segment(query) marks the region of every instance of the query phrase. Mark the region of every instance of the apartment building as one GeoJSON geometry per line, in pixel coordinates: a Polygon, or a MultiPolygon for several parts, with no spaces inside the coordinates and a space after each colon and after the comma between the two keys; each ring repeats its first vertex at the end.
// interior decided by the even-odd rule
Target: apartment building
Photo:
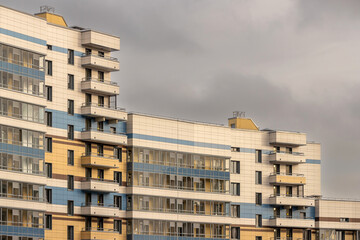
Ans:
{"type": "Polygon", "coordinates": [[[111,80],[111,73],[120,69],[119,61],[110,54],[120,50],[120,39],[115,36],[85,28],[68,26],[64,18],[56,14],[47,6],[35,15],[0,6],[0,182],[1,186],[0,205],[0,240],[49,240],[56,239],[81,240],[98,239],[121,240],[145,240],[274,239],[321,239],[359,240],[360,204],[355,201],[329,200],[321,198],[321,154],[320,144],[309,141],[304,133],[266,129],[262,130],[250,119],[237,112],[228,121],[228,125],[212,124],[137,113],[128,113],[116,104],[120,89],[116,82],[111,80]]]}

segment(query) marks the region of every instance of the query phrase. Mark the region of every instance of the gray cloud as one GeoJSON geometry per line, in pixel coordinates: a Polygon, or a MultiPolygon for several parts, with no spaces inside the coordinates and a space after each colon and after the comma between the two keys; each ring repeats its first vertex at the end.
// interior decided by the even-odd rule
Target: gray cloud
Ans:
{"type": "Polygon", "coordinates": [[[66,19],[69,25],[78,25],[108,32],[121,37],[121,51],[116,54],[121,60],[121,71],[111,76],[121,85],[120,104],[130,110],[224,124],[234,110],[244,110],[263,128],[289,129],[307,132],[310,139],[321,142],[323,147],[323,194],[338,197],[360,197],[360,193],[355,191],[360,180],[358,155],[355,151],[360,143],[359,113],[360,43],[359,0],[341,1],[333,0],[293,1],[287,0],[269,1],[251,0],[247,1],[175,0],[104,1],[86,0],[71,1],[39,0],[30,1],[22,0],[6,1],[0,0],[0,4],[31,13],[38,11],[38,6],[45,4],[53,5],[66,19]]]}

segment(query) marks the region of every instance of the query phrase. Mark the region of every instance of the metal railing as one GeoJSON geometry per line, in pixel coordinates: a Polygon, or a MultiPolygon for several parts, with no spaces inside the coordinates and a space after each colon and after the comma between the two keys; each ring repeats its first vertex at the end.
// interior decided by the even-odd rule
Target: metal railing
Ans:
{"type": "Polygon", "coordinates": [[[85,57],[90,56],[99,58],[108,60],[113,61],[119,62],[118,61],[118,59],[114,57],[98,56],[100,55],[90,54],[84,53],[80,56],[83,57],[85,57]]]}
{"type": "Polygon", "coordinates": [[[270,216],[269,220],[270,219],[288,219],[303,220],[315,220],[314,218],[308,217],[303,218],[299,217],[291,216],[283,216],[277,215],[275,216],[270,216]]]}
{"type": "Polygon", "coordinates": [[[138,230],[133,233],[134,234],[147,235],[151,235],[171,236],[185,237],[208,238],[228,238],[230,237],[225,234],[215,234],[213,233],[209,234],[203,233],[199,233],[195,235],[194,233],[182,233],[163,231],[150,231],[142,230],[138,230]]]}
{"type": "Polygon", "coordinates": [[[114,204],[110,204],[106,205],[104,203],[100,203],[86,202],[87,203],[83,203],[82,202],[81,207],[95,207],[110,208],[119,208],[119,206],[115,206],[114,204]]]}
{"type": "Polygon", "coordinates": [[[314,199],[313,197],[303,196],[295,194],[272,194],[271,193],[270,198],[277,197],[295,198],[306,199],[314,199]]]}
{"type": "Polygon", "coordinates": [[[36,97],[40,97],[44,98],[45,96],[45,94],[43,93],[41,93],[37,91],[27,90],[29,91],[24,91],[24,88],[13,86],[15,85],[11,85],[0,83],[0,88],[1,88],[14,91],[25,94],[31,95],[36,97]],[[11,88],[8,87],[11,86],[11,88]]]}
{"type": "Polygon", "coordinates": [[[115,82],[110,81],[102,79],[99,79],[90,77],[86,77],[81,79],[83,80],[81,81],[86,82],[90,82],[88,81],[95,82],[99,82],[110,85],[115,85],[115,86],[119,85],[115,82]]]}
{"type": "Polygon", "coordinates": [[[2,170],[14,172],[28,174],[36,175],[40,176],[44,176],[47,174],[43,171],[41,171],[32,169],[16,168],[16,167],[0,165],[0,170],[2,170]]]}
{"type": "Polygon", "coordinates": [[[23,227],[38,228],[43,228],[44,226],[44,224],[36,223],[29,223],[23,222],[19,221],[21,222],[5,221],[0,221],[0,225],[15,226],[23,227]]]}
{"type": "Polygon", "coordinates": [[[220,194],[226,194],[230,192],[226,190],[206,189],[203,187],[187,187],[174,185],[164,184],[148,184],[144,183],[136,185],[132,185],[129,183],[128,182],[128,186],[137,187],[145,187],[163,189],[172,189],[189,191],[202,192],[220,194]]]}
{"type": "Polygon", "coordinates": [[[120,135],[127,136],[125,133],[121,133],[115,132],[109,130],[94,128],[84,128],[83,127],[82,132],[88,132],[92,131],[99,132],[103,133],[108,134],[120,135]]]}
{"type": "Polygon", "coordinates": [[[284,154],[291,155],[300,156],[304,156],[304,153],[297,152],[293,152],[279,151],[272,151],[271,150],[270,155],[277,154],[284,154]]]}
{"type": "Polygon", "coordinates": [[[304,175],[305,174],[290,173],[278,172],[274,172],[276,173],[271,173],[270,176],[288,176],[303,177],[304,175]]]}
{"type": "Polygon", "coordinates": [[[101,178],[93,178],[89,177],[85,177],[81,179],[81,182],[95,181],[100,182],[111,183],[118,184],[122,184],[120,183],[119,183],[114,180],[105,179],[101,178]]]}
{"type": "Polygon", "coordinates": [[[117,159],[115,155],[106,154],[100,153],[84,153],[83,152],[82,157],[97,157],[109,159],[113,159],[115,160],[117,159]]]}
{"type": "Polygon", "coordinates": [[[0,193],[0,198],[7,198],[20,200],[31,201],[41,202],[45,202],[45,198],[41,198],[32,196],[20,195],[11,194],[7,193],[0,193]]]}
{"type": "Polygon", "coordinates": [[[217,168],[209,167],[211,168],[204,166],[206,165],[198,165],[195,167],[194,165],[190,164],[186,164],[178,162],[178,160],[172,161],[167,161],[149,160],[145,161],[145,160],[143,161],[129,161],[127,162],[136,163],[142,163],[158,165],[165,166],[179,167],[183,168],[198,169],[215,171],[228,172],[229,168],[215,167],[217,168]]]}
{"type": "Polygon", "coordinates": [[[148,207],[138,207],[140,208],[136,209],[127,208],[128,211],[146,211],[164,213],[173,213],[190,214],[195,215],[214,216],[230,216],[223,212],[210,212],[210,214],[206,214],[206,212],[204,211],[198,211],[182,209],[178,209],[162,208],[151,208],[151,209],[148,207]]]}
{"type": "Polygon", "coordinates": [[[113,230],[115,229],[103,228],[98,228],[90,227],[86,227],[81,230],[84,232],[104,232],[115,233],[118,231],[113,230]]]}
{"type": "Polygon", "coordinates": [[[113,110],[121,111],[125,111],[126,109],[124,108],[116,107],[103,104],[95,103],[91,103],[92,102],[88,103],[83,103],[81,107],[96,107],[108,109],[113,110]]]}

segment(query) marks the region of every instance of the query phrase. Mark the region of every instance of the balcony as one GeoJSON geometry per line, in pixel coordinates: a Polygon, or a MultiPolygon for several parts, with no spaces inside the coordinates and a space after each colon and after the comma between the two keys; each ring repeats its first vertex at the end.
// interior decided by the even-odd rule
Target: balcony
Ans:
{"type": "Polygon", "coordinates": [[[294,154],[279,152],[272,152],[269,157],[269,161],[272,163],[279,164],[283,163],[286,164],[297,164],[306,162],[305,158],[303,153],[292,153],[294,154]]]}
{"type": "Polygon", "coordinates": [[[83,54],[81,58],[81,64],[83,67],[96,69],[102,71],[108,72],[115,71],[119,71],[119,62],[117,58],[109,57],[103,57],[95,55],[90,55],[83,54]]]}
{"type": "Polygon", "coordinates": [[[277,131],[274,131],[270,132],[269,140],[270,144],[277,145],[297,146],[307,145],[306,144],[306,134],[297,132],[289,132],[277,131]]]}
{"type": "Polygon", "coordinates": [[[82,82],[81,83],[81,90],[84,92],[92,94],[102,95],[109,96],[118,95],[119,93],[119,86],[114,82],[108,81],[101,79],[87,78],[83,78],[82,82]]]}
{"type": "Polygon", "coordinates": [[[81,230],[81,238],[82,240],[99,239],[103,239],[120,240],[121,236],[119,233],[112,229],[108,229],[102,228],[101,229],[95,228],[86,228],[81,230]]]}
{"type": "Polygon", "coordinates": [[[124,108],[119,108],[111,107],[99,104],[91,103],[84,103],[81,108],[81,114],[89,117],[102,118],[102,121],[107,120],[115,120],[126,121],[127,119],[127,113],[126,113],[124,108]]]}
{"type": "Polygon", "coordinates": [[[105,192],[117,192],[119,189],[119,185],[122,183],[118,183],[114,181],[110,180],[101,179],[97,178],[84,178],[81,182],[81,189],[86,191],[105,192]]]}
{"type": "Polygon", "coordinates": [[[272,184],[278,184],[283,185],[281,184],[294,185],[305,185],[306,183],[306,179],[303,174],[297,174],[291,173],[293,174],[283,173],[274,173],[270,175],[269,179],[269,183],[272,184]]]}
{"type": "Polygon", "coordinates": [[[120,49],[120,41],[119,37],[117,37],[102,33],[91,30],[81,31],[81,43],[83,46],[92,48],[101,49],[107,51],[119,51],[120,49]]]}
{"type": "Polygon", "coordinates": [[[41,211],[45,211],[46,209],[46,204],[45,199],[31,196],[22,195],[4,194],[0,194],[0,207],[15,208],[19,208],[20,205],[22,210],[23,209],[41,211]]]}
{"type": "Polygon", "coordinates": [[[271,195],[269,201],[270,204],[273,205],[277,205],[296,206],[305,206],[309,207],[311,206],[315,206],[315,200],[310,198],[304,197],[300,197],[293,195],[282,195],[278,194],[280,195],[271,195]]]}
{"type": "Polygon", "coordinates": [[[104,204],[96,204],[86,203],[81,206],[81,215],[89,216],[102,217],[115,217],[119,215],[119,208],[114,206],[114,205],[105,206],[104,204]]]}
{"type": "Polygon", "coordinates": [[[110,131],[101,130],[93,129],[84,129],[81,133],[81,140],[86,141],[111,145],[126,145],[127,143],[127,136],[124,134],[115,133],[110,131]]]}
{"type": "Polygon", "coordinates": [[[294,218],[290,217],[284,218],[278,217],[272,218],[270,218],[269,223],[270,226],[273,227],[281,227],[300,228],[314,228],[315,226],[315,221],[314,219],[306,218],[303,219],[299,218],[294,218]]]}
{"type": "Polygon", "coordinates": [[[81,162],[82,166],[86,167],[101,168],[105,169],[114,168],[118,168],[117,163],[120,161],[113,155],[106,155],[104,154],[100,155],[92,153],[88,153],[90,154],[83,154],[81,158],[81,162]]]}

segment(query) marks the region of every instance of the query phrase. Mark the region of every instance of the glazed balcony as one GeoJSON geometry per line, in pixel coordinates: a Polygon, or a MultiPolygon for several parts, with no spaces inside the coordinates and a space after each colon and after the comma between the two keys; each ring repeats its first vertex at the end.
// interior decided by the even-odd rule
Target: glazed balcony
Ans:
{"type": "Polygon", "coordinates": [[[127,119],[127,114],[124,108],[118,108],[106,106],[101,104],[89,103],[84,103],[81,108],[81,114],[90,117],[100,118],[104,121],[105,120],[115,120],[126,121],[127,119]]]}
{"type": "Polygon", "coordinates": [[[109,131],[94,129],[84,129],[81,133],[81,140],[91,142],[106,144],[111,145],[126,145],[127,143],[127,137],[125,134],[117,133],[109,131]]]}
{"type": "Polygon", "coordinates": [[[284,185],[282,184],[291,185],[305,185],[306,183],[306,179],[303,174],[297,174],[291,173],[293,174],[285,173],[274,173],[270,175],[269,179],[269,183],[271,184],[275,184],[284,185]]]}
{"type": "Polygon", "coordinates": [[[92,48],[101,49],[107,51],[119,51],[120,49],[120,41],[119,37],[117,37],[102,33],[91,30],[81,31],[81,43],[83,46],[92,48]]]}
{"type": "Polygon", "coordinates": [[[96,178],[84,178],[81,182],[81,189],[85,191],[105,192],[117,192],[119,188],[119,183],[116,182],[112,180],[108,180],[96,178]]]}
{"type": "Polygon", "coordinates": [[[114,155],[98,154],[93,153],[89,153],[87,154],[83,154],[81,158],[81,162],[82,166],[87,167],[98,168],[107,169],[114,168],[118,168],[117,163],[120,161],[114,155]]]}
{"type": "Polygon", "coordinates": [[[101,203],[95,204],[90,203],[86,203],[81,205],[81,215],[99,217],[115,217],[119,215],[119,208],[114,206],[114,205],[105,206],[104,204],[99,204],[101,203]]]}
{"type": "Polygon", "coordinates": [[[119,87],[117,83],[101,79],[89,78],[83,78],[82,82],[81,83],[81,89],[83,92],[92,94],[109,96],[118,95],[119,93],[119,87]]]}
{"type": "Polygon", "coordinates": [[[279,217],[271,217],[269,221],[269,225],[272,227],[284,227],[297,228],[314,228],[315,226],[315,220],[310,218],[301,218],[283,217],[285,218],[279,217]]]}
{"type": "Polygon", "coordinates": [[[276,205],[295,206],[307,206],[305,207],[315,206],[315,200],[311,198],[298,196],[294,195],[278,194],[280,195],[271,195],[269,201],[270,204],[272,205],[276,205]]]}
{"type": "Polygon", "coordinates": [[[81,64],[83,67],[95,69],[102,71],[109,72],[115,71],[119,71],[119,62],[117,58],[109,57],[104,57],[96,55],[88,54],[83,54],[81,58],[81,64]]]}
{"type": "Polygon", "coordinates": [[[272,163],[277,164],[297,164],[306,162],[305,158],[303,153],[299,153],[293,154],[280,152],[272,152],[269,157],[269,161],[272,163]]]}
{"type": "Polygon", "coordinates": [[[268,134],[270,134],[269,139],[270,144],[277,145],[297,146],[307,145],[306,144],[306,134],[297,132],[291,132],[277,131],[273,131],[268,134]]]}
{"type": "Polygon", "coordinates": [[[120,240],[120,239],[122,235],[112,229],[98,228],[83,228],[81,232],[81,239],[84,240],[99,239],[103,239],[120,240]]]}

